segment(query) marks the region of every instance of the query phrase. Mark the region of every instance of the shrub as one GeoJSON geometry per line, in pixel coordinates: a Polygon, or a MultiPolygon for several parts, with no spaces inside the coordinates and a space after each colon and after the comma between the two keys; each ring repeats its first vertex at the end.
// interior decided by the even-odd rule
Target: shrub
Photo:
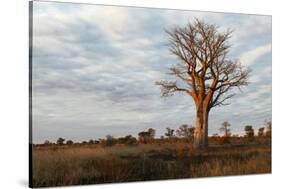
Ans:
{"type": "Polygon", "coordinates": [[[223,136],[225,137],[220,137],[219,142],[221,145],[228,144],[230,144],[230,138],[228,137],[223,136]]]}
{"type": "Polygon", "coordinates": [[[149,128],[148,131],[143,131],[139,133],[138,134],[139,138],[139,142],[142,143],[152,143],[154,140],[155,134],[155,130],[151,128],[149,128]]]}
{"type": "Polygon", "coordinates": [[[48,145],[52,144],[49,140],[45,140],[44,143],[44,145],[48,145]]]}
{"type": "Polygon", "coordinates": [[[130,145],[138,143],[137,142],[136,138],[131,136],[132,135],[126,135],[128,136],[118,138],[116,141],[118,144],[125,144],[130,145]]]}
{"type": "Polygon", "coordinates": [[[260,137],[264,136],[264,132],[265,128],[263,127],[261,128],[259,128],[258,133],[259,138],[260,137]]]}
{"type": "Polygon", "coordinates": [[[112,146],[116,143],[116,139],[112,136],[111,135],[107,135],[105,140],[101,140],[102,144],[102,145],[107,146],[112,146]]]}
{"type": "Polygon", "coordinates": [[[65,139],[60,137],[59,139],[58,137],[57,144],[59,145],[63,145],[65,140],[65,139]]]}
{"type": "Polygon", "coordinates": [[[71,140],[67,140],[66,143],[68,145],[72,145],[73,143],[73,141],[71,140]]]}

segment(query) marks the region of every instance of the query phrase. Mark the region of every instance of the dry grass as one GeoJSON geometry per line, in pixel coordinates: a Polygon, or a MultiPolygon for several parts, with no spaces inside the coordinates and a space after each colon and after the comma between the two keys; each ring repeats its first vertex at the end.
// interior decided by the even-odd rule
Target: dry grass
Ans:
{"type": "Polygon", "coordinates": [[[122,182],[181,178],[230,175],[264,173],[271,173],[271,150],[270,146],[264,145],[217,147],[211,147],[206,150],[195,150],[188,144],[181,142],[176,143],[154,144],[139,144],[135,146],[129,146],[117,145],[110,147],[103,147],[99,145],[65,146],[60,147],[56,146],[34,147],[33,152],[33,187],[92,184],[115,182],[122,182]]]}
{"type": "Polygon", "coordinates": [[[236,154],[232,153],[228,155],[216,155],[209,157],[210,156],[204,157],[199,156],[191,162],[191,173],[192,177],[201,177],[218,176],[237,175],[250,174],[267,173],[271,173],[271,153],[266,151],[262,151],[258,152],[248,152],[241,154],[236,154]]]}

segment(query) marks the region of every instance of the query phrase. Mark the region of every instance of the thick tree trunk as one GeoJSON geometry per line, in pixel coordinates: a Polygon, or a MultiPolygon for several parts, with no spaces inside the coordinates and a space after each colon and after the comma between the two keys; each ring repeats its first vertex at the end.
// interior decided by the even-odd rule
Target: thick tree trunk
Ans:
{"type": "Polygon", "coordinates": [[[197,108],[196,114],[195,125],[194,142],[194,146],[197,148],[204,148],[208,146],[208,119],[209,111],[205,108],[197,108]]]}

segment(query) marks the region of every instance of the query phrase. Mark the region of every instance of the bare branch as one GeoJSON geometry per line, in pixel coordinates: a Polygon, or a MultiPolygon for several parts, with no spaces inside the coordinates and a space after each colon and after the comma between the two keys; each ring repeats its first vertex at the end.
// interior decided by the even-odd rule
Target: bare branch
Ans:
{"type": "Polygon", "coordinates": [[[170,69],[171,73],[170,74],[174,75],[184,81],[190,83],[192,83],[192,79],[189,78],[191,77],[188,77],[187,71],[178,69],[178,68],[173,67],[171,68],[170,69]],[[182,76],[185,74],[187,76],[182,76]]]}
{"type": "Polygon", "coordinates": [[[174,29],[166,31],[169,38],[169,49],[172,55],[174,55],[180,60],[180,64],[174,67],[170,68],[171,74],[176,76],[182,82],[186,84],[185,87],[178,87],[175,81],[160,81],[155,83],[161,87],[162,96],[167,96],[172,95],[177,91],[185,93],[192,96],[195,102],[195,104],[202,103],[210,109],[216,106],[227,105],[227,100],[233,97],[233,94],[227,94],[231,89],[236,88],[240,89],[242,87],[248,85],[248,81],[250,70],[242,66],[240,62],[228,59],[228,54],[230,47],[228,41],[234,31],[229,30],[222,32],[218,30],[218,26],[204,22],[203,20],[195,19],[194,22],[189,23],[184,27],[175,27],[174,29]]]}
{"type": "Polygon", "coordinates": [[[173,95],[177,91],[184,92],[189,95],[193,97],[194,98],[196,98],[195,94],[189,90],[187,89],[178,87],[175,81],[170,81],[163,80],[155,82],[155,84],[160,86],[162,95],[162,97],[167,97],[173,95]]]}

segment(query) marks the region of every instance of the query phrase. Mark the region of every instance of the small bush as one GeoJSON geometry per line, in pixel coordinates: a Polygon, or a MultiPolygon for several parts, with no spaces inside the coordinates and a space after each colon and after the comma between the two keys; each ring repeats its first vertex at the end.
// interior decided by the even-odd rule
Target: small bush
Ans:
{"type": "Polygon", "coordinates": [[[57,143],[59,145],[63,145],[65,140],[64,138],[58,138],[57,143]]]}
{"type": "Polygon", "coordinates": [[[72,145],[73,143],[73,141],[71,140],[67,140],[66,143],[68,145],[72,145]]]}
{"type": "Polygon", "coordinates": [[[112,146],[116,143],[116,139],[112,136],[111,135],[107,135],[105,140],[102,140],[100,141],[103,146],[112,146]]]}

